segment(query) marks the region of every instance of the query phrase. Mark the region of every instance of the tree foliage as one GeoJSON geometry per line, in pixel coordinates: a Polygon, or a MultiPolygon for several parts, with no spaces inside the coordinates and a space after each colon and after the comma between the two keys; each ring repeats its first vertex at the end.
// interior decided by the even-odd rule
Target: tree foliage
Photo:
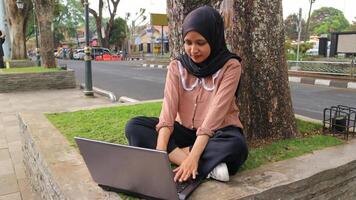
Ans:
{"type": "MultiPolygon", "coordinates": [[[[286,37],[291,40],[297,40],[298,38],[297,25],[298,27],[298,15],[296,14],[292,14],[288,16],[287,17],[284,21],[285,31],[285,33],[286,37]]],[[[306,24],[304,19],[302,19],[302,25],[301,23],[302,31],[303,33],[306,26],[306,24]]],[[[303,38],[303,37],[304,36],[300,37],[303,38]]]]}
{"type": "Polygon", "coordinates": [[[356,31],[356,17],[354,18],[355,22],[354,20],[353,22],[350,26],[348,30],[351,31],[356,31]]]}
{"type": "MultiPolygon", "coordinates": [[[[56,0],[54,8],[54,18],[53,22],[55,46],[56,46],[67,37],[76,37],[77,28],[83,26],[84,24],[83,8],[79,2],[75,0],[56,0]]],[[[33,17],[33,13],[30,11],[26,33],[26,39],[28,39],[35,36],[34,25],[35,22],[33,17]]]]}
{"type": "Polygon", "coordinates": [[[120,18],[116,18],[113,23],[112,34],[111,38],[110,36],[109,44],[118,47],[122,47],[124,42],[127,35],[126,29],[127,31],[128,29],[128,28],[125,20],[119,17],[120,18]]]}
{"type": "MultiPolygon", "coordinates": [[[[102,0],[98,0],[98,11],[95,10],[89,7],[89,11],[95,19],[97,29],[97,33],[99,45],[106,47],[108,47],[109,43],[109,40],[112,35],[112,30],[115,17],[117,10],[118,5],[120,1],[121,0],[108,0],[106,1],[102,0]],[[109,21],[103,25],[103,9],[106,8],[109,14],[109,21]],[[102,28],[104,28],[104,36],[102,33],[102,28]]],[[[85,0],[81,0],[82,5],[84,1],[85,0]]]]}
{"type": "Polygon", "coordinates": [[[328,34],[331,32],[335,32],[344,31],[348,29],[349,27],[349,23],[345,17],[342,11],[339,10],[331,7],[323,7],[321,8],[313,11],[310,21],[310,33],[319,35],[322,34],[328,34]]]}
{"type": "Polygon", "coordinates": [[[58,42],[63,40],[67,37],[76,37],[78,27],[83,26],[84,23],[83,8],[79,2],[75,0],[60,0],[56,2],[54,13],[54,31],[55,43],[59,44],[58,43],[58,42]]]}

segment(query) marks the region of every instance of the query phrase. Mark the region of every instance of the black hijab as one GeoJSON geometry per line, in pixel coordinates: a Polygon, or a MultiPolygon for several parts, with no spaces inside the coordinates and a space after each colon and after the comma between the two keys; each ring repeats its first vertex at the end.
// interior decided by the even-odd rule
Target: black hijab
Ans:
{"type": "Polygon", "coordinates": [[[199,33],[206,39],[210,46],[211,52],[209,56],[206,60],[201,63],[195,63],[186,53],[179,55],[177,59],[181,62],[183,67],[187,69],[190,73],[197,77],[205,77],[209,76],[213,74],[223,67],[228,60],[232,58],[235,58],[241,62],[241,58],[235,54],[231,53],[227,48],[224,36],[224,25],[223,20],[221,16],[216,10],[211,7],[207,6],[203,6],[194,10],[188,14],[184,20],[182,27],[183,40],[187,33],[191,31],[195,31],[199,33]]]}

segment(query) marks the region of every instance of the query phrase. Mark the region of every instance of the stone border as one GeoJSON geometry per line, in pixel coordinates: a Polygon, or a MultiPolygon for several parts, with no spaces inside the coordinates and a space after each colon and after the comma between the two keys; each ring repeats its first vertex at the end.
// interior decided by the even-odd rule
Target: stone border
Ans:
{"type": "MultiPolygon", "coordinates": [[[[356,154],[352,153],[356,151],[356,140],[349,140],[347,144],[331,147],[298,157],[265,165],[256,169],[237,173],[228,184],[215,181],[206,181],[191,195],[190,199],[195,200],[205,199],[209,200],[222,199],[309,199],[351,199],[356,196],[356,154]]],[[[30,178],[31,183],[44,199],[118,199],[117,194],[103,191],[91,180],[89,173],[79,153],[71,147],[63,136],[46,118],[43,114],[35,113],[21,113],[19,117],[23,142],[24,160],[27,174],[30,178]]],[[[137,102],[131,104],[146,103],[144,102],[137,102]]]]}
{"type": "Polygon", "coordinates": [[[36,66],[36,65],[35,61],[29,60],[9,60],[5,61],[6,64],[6,68],[13,68],[28,67],[32,67],[36,66]]]}
{"type": "Polygon", "coordinates": [[[6,92],[6,93],[10,92],[25,91],[37,90],[46,89],[63,89],[74,88],[76,87],[74,70],[68,69],[70,70],[64,70],[52,72],[32,73],[0,73],[0,93],[6,92]]]}
{"type": "Polygon", "coordinates": [[[22,113],[18,116],[20,124],[20,130],[22,135],[22,139],[25,170],[26,174],[29,179],[33,189],[44,199],[61,200],[66,199],[70,200],[75,199],[92,199],[117,200],[121,198],[116,193],[103,191],[92,179],[80,154],[72,147],[70,147],[68,142],[64,137],[47,119],[43,114],[29,113],[22,113]]]}

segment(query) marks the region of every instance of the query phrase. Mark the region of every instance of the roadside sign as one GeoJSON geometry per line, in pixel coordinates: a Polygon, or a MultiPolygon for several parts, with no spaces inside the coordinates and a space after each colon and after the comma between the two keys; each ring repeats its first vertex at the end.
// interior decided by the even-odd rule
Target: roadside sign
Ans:
{"type": "Polygon", "coordinates": [[[340,53],[351,53],[355,54],[356,52],[356,33],[339,33],[338,37],[337,46],[337,52],[340,53]]]}
{"type": "Polygon", "coordinates": [[[151,21],[151,25],[157,25],[164,26],[168,26],[168,19],[167,14],[159,14],[151,13],[151,17],[150,15],[151,21]]]}

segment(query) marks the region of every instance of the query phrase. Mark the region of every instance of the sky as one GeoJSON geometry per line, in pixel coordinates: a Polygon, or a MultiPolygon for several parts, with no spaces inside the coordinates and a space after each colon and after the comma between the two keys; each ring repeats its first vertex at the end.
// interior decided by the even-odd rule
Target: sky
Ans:
{"type": "MultiPolygon", "coordinates": [[[[118,6],[118,10],[117,14],[124,19],[125,13],[130,12],[133,17],[139,10],[139,8],[145,8],[147,13],[166,13],[166,0],[121,0],[118,6]]],[[[333,7],[342,11],[343,11],[346,18],[349,22],[356,21],[355,16],[356,18],[356,0],[316,0],[313,5],[312,10],[321,8],[322,7],[333,7]]],[[[283,14],[285,19],[289,14],[298,13],[300,7],[302,9],[302,16],[306,19],[308,14],[309,6],[309,0],[282,0],[283,4],[283,14]]],[[[97,9],[97,0],[90,0],[90,7],[97,9]]]]}
{"type": "MultiPolygon", "coordinates": [[[[346,19],[351,23],[353,22],[351,21],[356,21],[355,16],[356,18],[356,0],[316,0],[314,4],[312,6],[312,10],[318,9],[322,7],[333,7],[343,12],[346,19]]],[[[289,14],[297,13],[299,12],[299,8],[302,8],[302,17],[306,19],[308,14],[309,8],[309,0],[283,0],[283,14],[285,19],[289,14]]]]}

